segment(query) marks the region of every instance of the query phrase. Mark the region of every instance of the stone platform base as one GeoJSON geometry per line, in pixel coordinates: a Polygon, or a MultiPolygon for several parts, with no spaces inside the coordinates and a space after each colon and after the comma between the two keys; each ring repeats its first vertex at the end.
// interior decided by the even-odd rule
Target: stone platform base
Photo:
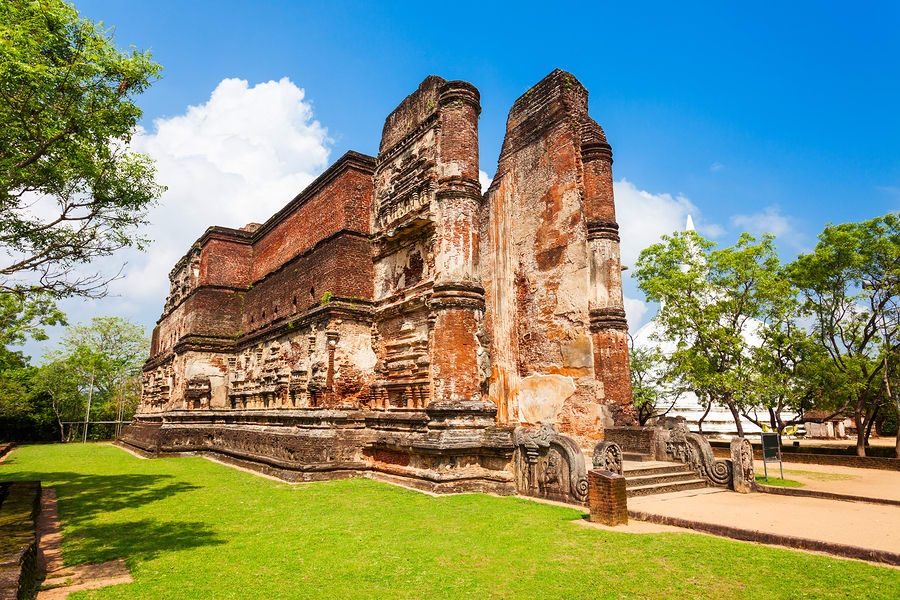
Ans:
{"type": "MultiPolygon", "coordinates": [[[[486,425],[477,418],[468,417],[468,426],[447,426],[425,410],[386,412],[329,409],[288,413],[284,411],[208,411],[139,418],[123,432],[118,444],[145,457],[185,455],[202,455],[291,482],[309,482],[361,477],[369,477],[433,493],[484,492],[504,495],[515,494],[513,429],[486,425]]],[[[456,414],[454,418],[466,420],[466,416],[456,414]]]]}

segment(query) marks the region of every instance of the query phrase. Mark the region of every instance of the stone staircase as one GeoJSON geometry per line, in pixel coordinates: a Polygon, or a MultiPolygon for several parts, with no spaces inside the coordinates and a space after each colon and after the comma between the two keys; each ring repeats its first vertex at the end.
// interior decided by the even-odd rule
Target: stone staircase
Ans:
{"type": "Polygon", "coordinates": [[[685,464],[676,462],[656,461],[647,460],[643,457],[639,460],[629,460],[630,456],[626,456],[623,465],[623,475],[626,481],[626,491],[628,497],[643,496],[698,489],[707,487],[707,481],[685,464]]]}

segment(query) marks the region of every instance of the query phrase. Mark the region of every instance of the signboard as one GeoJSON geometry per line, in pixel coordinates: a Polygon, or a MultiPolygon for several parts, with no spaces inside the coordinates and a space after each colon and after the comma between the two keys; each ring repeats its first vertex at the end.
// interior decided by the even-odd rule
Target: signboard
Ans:
{"type": "Polygon", "coordinates": [[[763,432],[761,435],[762,451],[765,477],[768,482],[767,467],[767,462],[779,462],[780,468],[781,478],[784,479],[783,474],[783,468],[780,445],[780,436],[775,432],[769,433],[763,432]]]}

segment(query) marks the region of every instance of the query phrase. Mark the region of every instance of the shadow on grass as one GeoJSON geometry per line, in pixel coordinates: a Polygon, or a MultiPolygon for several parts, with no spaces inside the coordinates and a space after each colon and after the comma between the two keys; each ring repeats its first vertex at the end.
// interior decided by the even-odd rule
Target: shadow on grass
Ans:
{"type": "Polygon", "coordinates": [[[146,518],[138,520],[109,523],[98,517],[125,509],[134,510],[174,496],[201,488],[196,485],[177,480],[170,474],[132,474],[99,475],[62,471],[19,471],[9,474],[13,480],[41,480],[44,486],[56,488],[65,541],[65,564],[99,563],[119,558],[147,560],[169,552],[225,543],[203,522],[173,521],[162,518],[146,518]]]}
{"type": "Polygon", "coordinates": [[[49,472],[45,471],[25,472],[21,471],[15,474],[16,479],[27,479],[42,480],[42,485],[55,487],[60,501],[61,518],[68,523],[76,525],[83,521],[90,521],[97,513],[107,513],[126,508],[134,508],[168,498],[180,493],[200,489],[196,485],[184,482],[168,481],[175,478],[169,475],[132,474],[102,475],[85,474],[72,472],[49,472]]]}
{"type": "Polygon", "coordinates": [[[68,536],[65,551],[65,560],[67,564],[99,563],[123,557],[128,562],[134,559],[149,560],[174,551],[189,550],[203,546],[220,545],[225,542],[202,522],[162,521],[151,519],[105,524],[88,524],[77,528],[68,536]]]}

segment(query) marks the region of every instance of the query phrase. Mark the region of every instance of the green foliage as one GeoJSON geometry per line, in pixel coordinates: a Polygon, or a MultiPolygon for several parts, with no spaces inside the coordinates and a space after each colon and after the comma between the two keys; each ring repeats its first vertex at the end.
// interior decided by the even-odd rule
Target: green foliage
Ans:
{"type": "Polygon", "coordinates": [[[43,340],[47,339],[45,327],[54,325],[65,324],[65,316],[56,306],[52,298],[43,292],[29,295],[0,292],[0,346],[19,345],[24,344],[28,339],[43,340]]]}
{"type": "Polygon", "coordinates": [[[320,304],[324,306],[330,302],[333,296],[332,292],[330,291],[325,291],[322,297],[320,304]]]}
{"type": "Polygon", "coordinates": [[[64,560],[70,565],[126,559],[135,582],[82,592],[71,598],[175,599],[180,598],[540,598],[682,598],[751,599],[894,598],[900,582],[900,570],[854,561],[688,533],[634,534],[584,527],[580,510],[514,498],[474,494],[434,497],[364,478],[292,486],[193,457],[141,460],[115,447],[93,444],[58,444],[17,448],[4,466],[5,480],[38,479],[57,490],[63,527],[64,560]],[[782,580],[802,572],[803,585],[783,585],[782,580]]]}
{"type": "Polygon", "coordinates": [[[48,398],[34,391],[33,380],[36,370],[28,365],[28,359],[19,351],[12,350],[9,346],[21,345],[29,339],[43,340],[47,338],[45,327],[64,323],[64,316],[47,294],[35,294],[28,296],[21,294],[0,292],[0,441],[35,441],[55,438],[55,422],[48,398]]]}
{"type": "Polygon", "coordinates": [[[812,334],[824,353],[822,360],[832,372],[831,395],[839,400],[854,416],[858,429],[857,452],[864,455],[866,438],[876,417],[887,401],[882,391],[889,379],[883,371],[887,357],[895,355],[900,347],[894,308],[900,296],[900,217],[894,213],[859,223],[849,223],[826,227],[819,237],[819,241],[813,253],[800,256],[789,268],[790,279],[801,290],[803,301],[803,315],[812,320],[812,334]]]}
{"type": "MultiPolygon", "coordinates": [[[[744,233],[735,246],[719,250],[694,232],[676,234],[641,252],[635,277],[648,298],[661,304],[657,320],[661,338],[673,342],[677,349],[663,360],[662,370],[668,378],[682,379],[701,398],[707,398],[730,409],[741,432],[740,415],[778,431],[802,421],[802,413],[813,408],[834,413],[845,410],[855,417],[859,433],[857,452],[865,453],[865,440],[880,414],[900,412],[900,217],[893,213],[867,221],[825,227],[814,251],[783,267],[774,251],[771,235],[758,241],[744,233]],[[784,412],[801,415],[786,420],[784,412]]],[[[644,381],[634,381],[636,403],[648,403],[658,385],[647,391],[644,381]]],[[[635,364],[640,372],[648,358],[636,351],[635,364]]]]}
{"type": "Polygon", "coordinates": [[[658,347],[644,348],[634,346],[633,339],[630,339],[630,371],[634,406],[637,409],[639,424],[643,426],[652,418],[665,416],[684,391],[682,382],[673,380],[672,373],[665,367],[665,359],[658,347]]]}
{"type": "Polygon", "coordinates": [[[657,319],[662,337],[675,343],[676,350],[665,359],[671,376],[684,381],[700,397],[730,408],[741,434],[740,412],[750,398],[750,383],[753,371],[752,355],[745,341],[745,334],[752,333],[756,323],[783,300],[787,290],[779,281],[780,264],[769,235],[759,241],[744,233],[733,247],[715,251],[713,243],[690,231],[663,237],[663,242],[645,249],[638,259],[635,277],[648,299],[661,303],[657,319]]]}
{"type": "Polygon", "coordinates": [[[124,419],[130,418],[139,402],[141,366],[149,351],[149,343],[142,327],[118,317],[101,317],[93,319],[89,325],[80,324],[68,327],[61,338],[58,349],[47,353],[44,357],[45,364],[38,369],[34,382],[35,390],[49,395],[58,422],[84,420],[88,398],[90,397],[92,420],[116,420],[120,416],[124,419]]]}
{"type": "Polygon", "coordinates": [[[146,211],[165,189],[154,182],[155,169],[151,158],[127,149],[142,112],[132,100],[158,78],[162,67],[152,61],[149,52],[120,52],[114,45],[111,30],[80,16],[72,5],[62,0],[4,0],[0,5],[0,247],[8,258],[0,266],[0,291],[45,292],[57,297],[75,295],[102,296],[110,279],[99,274],[84,274],[75,267],[130,245],[142,248],[147,241],[137,230],[146,223],[146,211]]]}

